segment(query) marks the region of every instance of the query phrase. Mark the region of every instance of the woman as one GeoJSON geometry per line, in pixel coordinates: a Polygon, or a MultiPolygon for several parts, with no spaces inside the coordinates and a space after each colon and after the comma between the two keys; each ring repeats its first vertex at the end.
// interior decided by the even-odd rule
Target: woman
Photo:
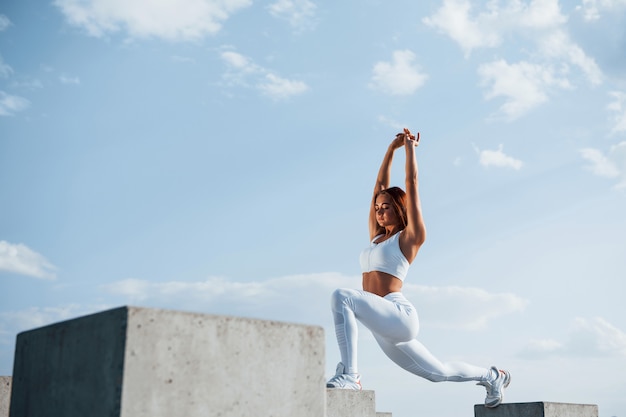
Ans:
{"type": "Polygon", "coordinates": [[[401,293],[402,285],[411,264],[425,240],[426,234],[418,191],[418,169],[415,154],[419,139],[404,128],[404,133],[398,133],[387,150],[377,177],[369,218],[370,246],[361,253],[360,259],[363,290],[339,289],[332,294],[332,310],[341,357],[335,375],[327,383],[328,388],[361,390],[357,361],[357,319],[369,329],[386,355],[405,370],[434,382],[449,381],[476,381],[487,389],[485,407],[496,407],[502,402],[503,390],[509,385],[511,378],[509,372],[500,370],[495,367],[483,368],[459,362],[444,363],[435,358],[416,338],[419,327],[418,315],[414,307],[401,293]],[[403,146],[406,153],[406,193],[398,187],[388,187],[394,151],[403,146]]]}

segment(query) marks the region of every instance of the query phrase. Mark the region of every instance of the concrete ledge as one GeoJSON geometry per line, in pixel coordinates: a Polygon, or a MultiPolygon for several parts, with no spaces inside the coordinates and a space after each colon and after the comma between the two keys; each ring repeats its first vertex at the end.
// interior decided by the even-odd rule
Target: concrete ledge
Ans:
{"type": "Polygon", "coordinates": [[[375,404],[375,392],[367,390],[360,391],[337,389],[326,389],[326,417],[376,417],[375,404]]]}
{"type": "Polygon", "coordinates": [[[481,404],[474,406],[475,417],[598,417],[598,405],[558,403],[550,402],[532,402],[530,403],[506,403],[492,409],[488,408],[481,404]]]}
{"type": "Polygon", "coordinates": [[[10,376],[0,376],[0,417],[9,417],[9,411],[11,391],[12,379],[10,376]]]}
{"type": "Polygon", "coordinates": [[[59,323],[22,333],[17,336],[10,417],[62,416],[67,417],[202,417],[221,416],[238,417],[260,415],[279,417],[321,417],[325,411],[324,362],[324,336],[322,327],[230,317],[131,307],[123,307],[59,323]]]}
{"type": "Polygon", "coordinates": [[[388,412],[377,412],[376,415],[376,417],[392,417],[392,413],[388,412]]]}

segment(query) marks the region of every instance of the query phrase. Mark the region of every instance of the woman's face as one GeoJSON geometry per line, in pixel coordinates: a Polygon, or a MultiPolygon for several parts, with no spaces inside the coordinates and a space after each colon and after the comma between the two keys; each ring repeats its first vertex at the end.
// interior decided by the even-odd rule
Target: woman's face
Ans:
{"type": "Polygon", "coordinates": [[[382,193],[376,199],[374,207],[376,214],[376,218],[378,223],[381,227],[396,226],[400,225],[401,222],[399,217],[396,213],[394,209],[392,198],[388,194],[382,193]]]}

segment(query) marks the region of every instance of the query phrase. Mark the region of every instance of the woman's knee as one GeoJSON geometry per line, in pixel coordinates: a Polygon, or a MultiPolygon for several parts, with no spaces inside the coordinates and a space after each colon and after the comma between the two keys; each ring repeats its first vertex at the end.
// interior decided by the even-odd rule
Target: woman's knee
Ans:
{"type": "Polygon", "coordinates": [[[334,291],[331,296],[331,307],[333,311],[337,312],[341,311],[341,310],[346,303],[346,300],[350,297],[354,295],[354,290],[350,289],[341,288],[334,291]]]}

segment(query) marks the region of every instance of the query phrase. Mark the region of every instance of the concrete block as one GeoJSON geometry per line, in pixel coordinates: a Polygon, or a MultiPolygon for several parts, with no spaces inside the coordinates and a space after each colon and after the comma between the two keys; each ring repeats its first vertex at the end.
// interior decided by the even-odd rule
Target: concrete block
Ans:
{"type": "Polygon", "coordinates": [[[529,403],[506,403],[492,409],[484,407],[482,404],[474,406],[475,417],[598,417],[598,405],[545,402],[531,402],[529,403]]]}
{"type": "Polygon", "coordinates": [[[11,388],[12,380],[11,376],[0,376],[0,417],[8,417],[9,415],[10,398],[11,394],[11,388]]]}
{"type": "Polygon", "coordinates": [[[375,404],[375,395],[374,391],[365,390],[361,391],[334,389],[326,389],[326,417],[376,417],[375,404]]]}
{"type": "Polygon", "coordinates": [[[325,413],[324,360],[324,335],[321,327],[251,319],[132,307],[123,307],[21,333],[17,336],[10,417],[220,417],[266,416],[281,417],[321,417],[325,413]]]}

